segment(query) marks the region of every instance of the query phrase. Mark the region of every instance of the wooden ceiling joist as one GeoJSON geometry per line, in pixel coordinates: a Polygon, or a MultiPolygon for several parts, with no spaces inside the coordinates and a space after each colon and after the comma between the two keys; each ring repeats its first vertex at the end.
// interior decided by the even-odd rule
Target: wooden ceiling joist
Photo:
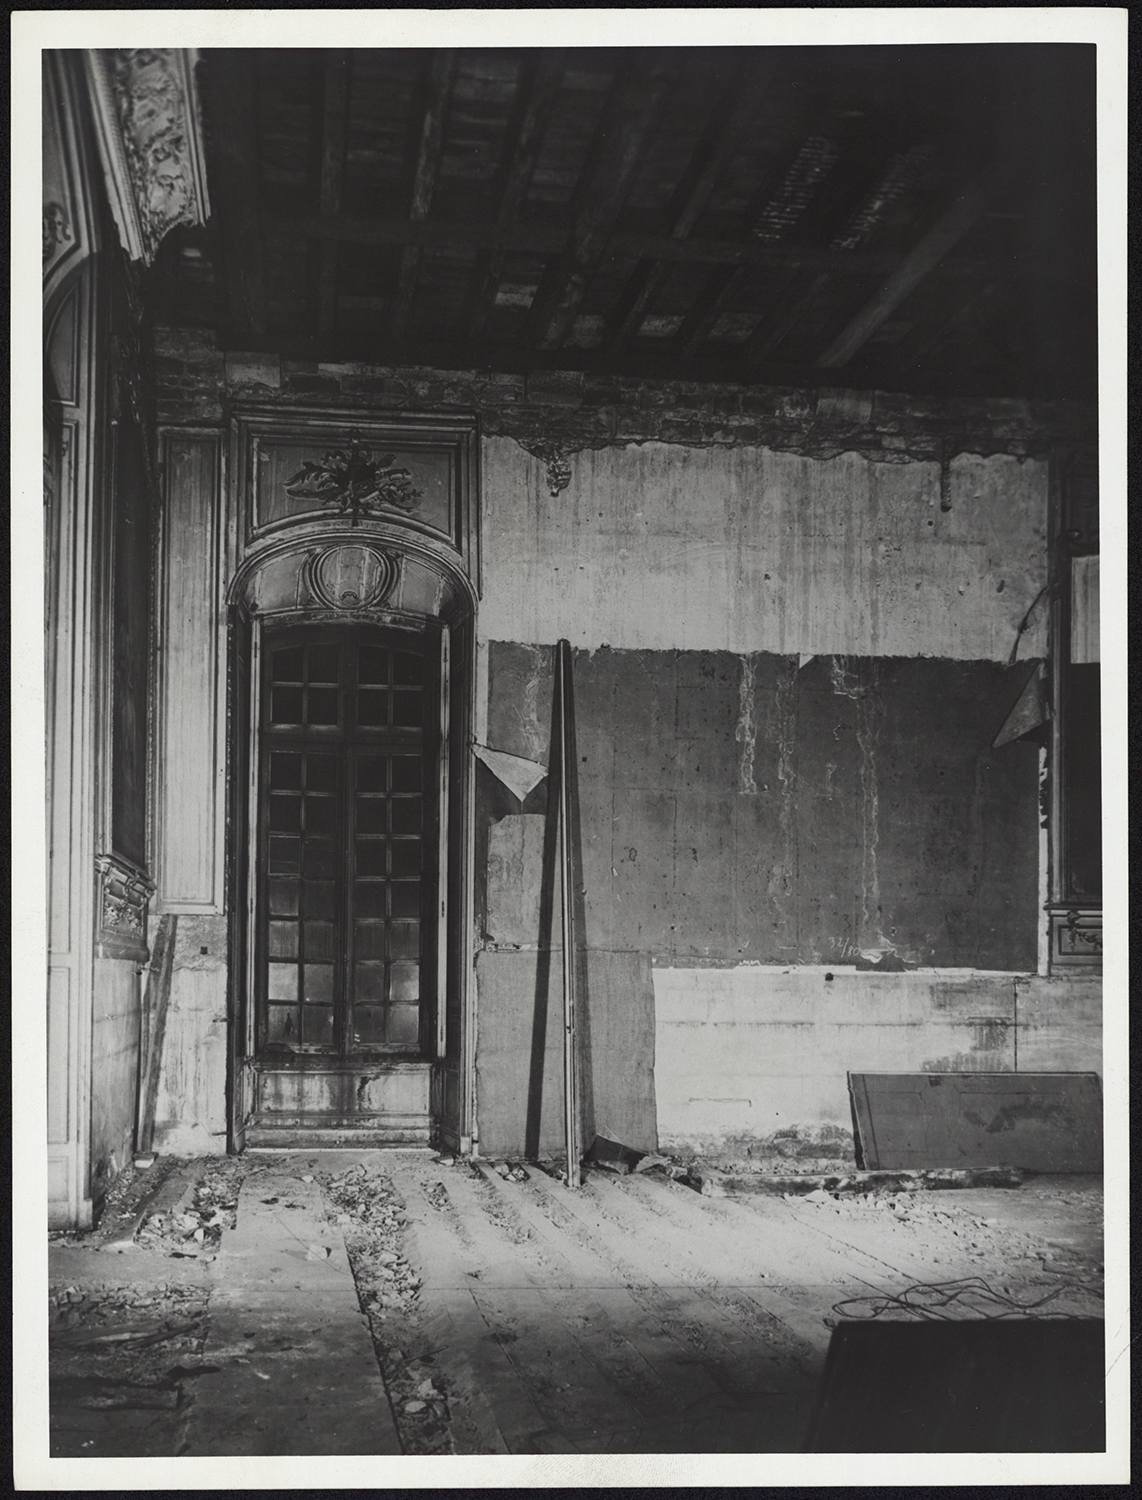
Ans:
{"type": "MultiPolygon", "coordinates": [[[[553,256],[566,246],[567,234],[563,229],[486,219],[447,220],[434,218],[418,221],[398,216],[363,220],[342,217],[327,219],[311,214],[266,215],[265,228],[281,237],[294,236],[376,246],[407,246],[474,251],[493,249],[525,255],[553,256]]],[[[887,272],[899,264],[899,256],[891,252],[850,251],[796,243],[777,244],[724,240],[701,240],[632,231],[617,231],[609,237],[606,249],[617,257],[678,264],[755,266],[781,270],[794,268],[824,270],[831,274],[863,276],[887,272]]],[[[976,269],[976,262],[959,259],[951,263],[961,272],[976,269]]]]}
{"type": "MultiPolygon", "coordinates": [[[[738,149],[758,105],[760,95],[754,78],[739,79],[735,88],[720,89],[709,122],[677,186],[667,213],[670,238],[684,241],[713,194],[721,172],[734,152],[738,149]]],[[[651,302],[670,266],[666,260],[641,259],[621,293],[612,322],[609,344],[612,352],[619,352],[634,337],[651,302]]]]}
{"type": "MultiPolygon", "coordinates": [[[[522,68],[511,116],[507,128],[492,196],[497,206],[495,224],[500,231],[512,226],[518,216],[530,184],[564,68],[563,49],[550,49],[528,59],[522,68]]],[[[503,272],[504,248],[502,240],[482,251],[476,261],[465,323],[469,338],[477,342],[483,335],[503,272]]]]}
{"type": "Polygon", "coordinates": [[[1023,155],[1025,128],[1008,136],[1008,144],[993,167],[978,177],[953,198],[943,213],[888,277],[877,291],[817,358],[817,365],[824,369],[840,368],[847,364],[904,301],[974,227],[1012,177],[1023,155]]]}
{"type": "MultiPolygon", "coordinates": [[[[435,190],[442,153],[445,117],[456,66],[455,54],[449,49],[433,52],[429,65],[425,98],[416,135],[417,143],[410,198],[409,217],[413,222],[421,222],[427,217],[435,190]]],[[[417,244],[407,244],[402,252],[389,325],[389,337],[395,342],[403,336],[415,292],[421,252],[417,244]]]]}
{"type": "Polygon", "coordinates": [[[620,67],[590,157],[581,175],[574,224],[566,249],[545,275],[532,306],[532,322],[536,347],[547,349],[561,347],[578,312],[588,281],[618,220],[650,134],[657,123],[672,79],[667,63],[652,53],[650,63],[634,59],[629,74],[620,67]]]}
{"type": "MultiPolygon", "coordinates": [[[[320,187],[320,211],[323,217],[341,213],[346,144],[350,63],[348,49],[331,49],[323,54],[323,112],[320,187]]],[[[318,248],[319,259],[317,305],[318,334],[325,335],[332,331],[336,320],[337,298],[337,245],[333,240],[323,239],[318,248]]]]}
{"type": "Polygon", "coordinates": [[[706,341],[726,306],[738,288],[745,273],[743,267],[721,267],[714,273],[692,304],[675,336],[675,351],[681,359],[688,360],[699,346],[706,341]]]}

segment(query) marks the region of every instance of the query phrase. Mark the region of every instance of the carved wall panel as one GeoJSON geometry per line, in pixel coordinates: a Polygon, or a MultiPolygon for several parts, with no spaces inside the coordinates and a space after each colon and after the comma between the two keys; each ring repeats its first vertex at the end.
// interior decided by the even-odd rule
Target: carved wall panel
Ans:
{"type": "Polygon", "coordinates": [[[474,420],[466,417],[380,420],[363,413],[246,408],[237,414],[231,431],[240,542],[248,551],[306,523],[338,525],[428,544],[459,563],[478,588],[479,568],[478,545],[477,440],[474,420]]]}

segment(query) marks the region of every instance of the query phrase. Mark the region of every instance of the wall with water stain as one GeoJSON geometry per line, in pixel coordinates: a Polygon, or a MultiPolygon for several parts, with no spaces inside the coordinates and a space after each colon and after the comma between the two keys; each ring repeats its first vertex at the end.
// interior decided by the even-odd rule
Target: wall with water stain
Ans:
{"type": "MultiPolygon", "coordinates": [[[[1035,746],[1018,741],[994,751],[990,745],[1025,672],[989,663],[821,657],[800,665],[796,657],[692,651],[602,651],[574,654],[575,712],[587,947],[604,951],[637,951],[674,964],[877,962],[1027,971],[1037,962],[1038,760],[1035,746]]],[[[493,643],[490,652],[489,743],[546,764],[550,731],[552,649],[493,643]]],[[[492,861],[488,875],[500,903],[537,900],[538,870],[503,872],[492,861]]]]}

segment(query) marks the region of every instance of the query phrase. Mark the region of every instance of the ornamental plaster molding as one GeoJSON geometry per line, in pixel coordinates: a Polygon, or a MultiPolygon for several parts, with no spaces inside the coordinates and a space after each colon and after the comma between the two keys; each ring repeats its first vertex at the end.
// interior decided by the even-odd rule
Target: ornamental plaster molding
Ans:
{"type": "Polygon", "coordinates": [[[97,956],[109,958],[123,958],[145,963],[148,956],[146,929],[148,902],[155,889],[154,882],[135,866],[115,855],[101,854],[96,859],[98,889],[97,896],[97,956]]]}
{"type": "Polygon", "coordinates": [[[86,56],[100,152],[112,210],[128,257],[150,264],[164,235],[177,224],[203,224],[209,215],[200,114],[194,71],[196,55],[193,49],[140,48],[90,51],[86,56]]]}
{"type": "Polygon", "coordinates": [[[515,439],[524,450],[544,464],[546,479],[551,497],[557,497],[568,486],[572,477],[572,469],[569,459],[572,450],[561,444],[550,441],[526,441],[519,438],[515,439]]]}

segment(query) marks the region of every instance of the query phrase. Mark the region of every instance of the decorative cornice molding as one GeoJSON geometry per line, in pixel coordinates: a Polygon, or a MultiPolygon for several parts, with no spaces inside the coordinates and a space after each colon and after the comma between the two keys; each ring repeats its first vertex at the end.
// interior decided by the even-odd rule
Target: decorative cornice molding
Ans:
{"type": "Polygon", "coordinates": [[[195,52],[191,49],[140,48],[92,51],[86,55],[97,133],[111,207],[129,258],[150,263],[164,235],[178,223],[204,223],[209,216],[199,106],[194,77],[195,52]]]}

